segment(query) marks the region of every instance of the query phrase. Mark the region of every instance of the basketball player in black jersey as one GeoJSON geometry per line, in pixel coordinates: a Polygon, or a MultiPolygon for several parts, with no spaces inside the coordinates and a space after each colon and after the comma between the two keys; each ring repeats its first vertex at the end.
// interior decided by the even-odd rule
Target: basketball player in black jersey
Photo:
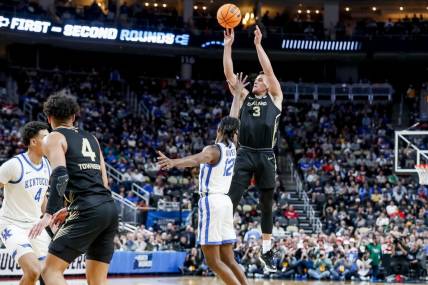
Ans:
{"type": "Polygon", "coordinates": [[[50,162],[53,170],[50,179],[50,192],[46,212],[34,234],[38,234],[46,225],[59,223],[67,215],[65,222],[55,235],[49,247],[49,252],[42,273],[43,279],[47,285],[61,285],[66,284],[63,273],[72,261],[81,254],[86,253],[86,276],[89,284],[103,285],[107,283],[108,268],[113,254],[113,239],[118,229],[118,214],[108,186],[108,181],[103,156],[98,141],[92,134],[74,127],[75,116],[79,112],[79,107],[74,97],[63,93],[51,95],[44,104],[44,111],[53,130],[45,139],[43,143],[43,150],[50,162]],[[68,208],[60,210],[64,204],[63,197],[67,200],[68,208]]]}
{"type": "Polygon", "coordinates": [[[273,272],[277,270],[274,264],[274,254],[271,243],[273,224],[272,209],[276,170],[276,161],[273,149],[276,142],[277,129],[282,108],[283,95],[280,84],[275,75],[269,59],[261,44],[262,34],[258,26],[256,26],[254,40],[259,61],[263,71],[256,77],[251,94],[246,88],[241,92],[237,92],[235,86],[237,81],[244,85],[247,78],[242,78],[242,74],[234,74],[232,58],[232,45],[234,38],[233,30],[225,31],[224,40],[224,51],[223,60],[224,72],[232,94],[234,96],[231,109],[230,116],[240,118],[239,145],[234,173],[229,194],[236,209],[243,194],[250,184],[250,179],[254,176],[256,181],[256,185],[260,192],[261,226],[263,236],[262,253],[261,258],[267,270],[273,272]]]}

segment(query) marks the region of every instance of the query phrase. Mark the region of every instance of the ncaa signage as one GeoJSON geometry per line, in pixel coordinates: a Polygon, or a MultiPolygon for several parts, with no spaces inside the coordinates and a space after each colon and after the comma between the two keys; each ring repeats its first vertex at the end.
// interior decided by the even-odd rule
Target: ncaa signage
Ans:
{"type": "MultiPolygon", "coordinates": [[[[23,272],[15,259],[10,255],[6,249],[0,249],[0,276],[22,276],[23,272]]],[[[82,255],[77,258],[71,263],[67,269],[64,274],[67,275],[78,275],[85,274],[85,261],[86,259],[84,255],[82,255]]]]}
{"type": "Polygon", "coordinates": [[[160,32],[145,30],[118,29],[113,27],[108,27],[81,25],[67,24],[63,26],[54,24],[48,21],[43,21],[14,17],[11,18],[0,15],[0,30],[19,31],[33,33],[55,35],[60,37],[64,37],[86,39],[92,39],[108,41],[147,43],[161,45],[165,45],[188,46],[190,38],[189,34],[178,34],[166,32],[160,32]]]}
{"type": "Polygon", "coordinates": [[[153,254],[149,253],[151,254],[144,254],[136,255],[134,258],[133,270],[134,269],[143,269],[152,268],[153,263],[152,258],[153,260],[153,254]]]}

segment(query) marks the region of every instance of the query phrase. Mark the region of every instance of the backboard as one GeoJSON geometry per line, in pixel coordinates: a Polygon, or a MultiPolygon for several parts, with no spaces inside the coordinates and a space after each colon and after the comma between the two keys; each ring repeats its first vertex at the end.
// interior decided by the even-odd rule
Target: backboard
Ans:
{"type": "Polygon", "coordinates": [[[396,174],[415,174],[418,172],[415,168],[416,165],[424,164],[428,164],[428,132],[425,128],[421,128],[416,126],[409,129],[400,131],[395,131],[394,161],[395,169],[396,174]]]}

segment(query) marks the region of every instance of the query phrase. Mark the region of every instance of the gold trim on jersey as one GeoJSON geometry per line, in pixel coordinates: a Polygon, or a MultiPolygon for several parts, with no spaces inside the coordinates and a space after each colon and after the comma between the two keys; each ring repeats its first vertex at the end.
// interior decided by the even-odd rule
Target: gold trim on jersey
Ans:
{"type": "Polygon", "coordinates": [[[53,240],[55,240],[67,234],[68,234],[71,229],[70,227],[65,227],[67,224],[67,222],[71,221],[78,218],[79,214],[79,212],[77,211],[74,211],[70,212],[64,223],[60,229],[58,231],[53,238],[53,240]]]}
{"type": "Polygon", "coordinates": [[[273,149],[277,141],[276,137],[279,125],[279,119],[281,115],[281,113],[279,114],[275,117],[275,123],[273,135],[272,140],[272,147],[273,149]]]}

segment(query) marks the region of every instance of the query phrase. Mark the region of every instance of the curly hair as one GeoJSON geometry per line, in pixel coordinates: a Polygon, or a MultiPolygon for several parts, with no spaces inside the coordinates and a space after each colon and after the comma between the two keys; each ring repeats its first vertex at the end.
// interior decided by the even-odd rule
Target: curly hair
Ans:
{"type": "Polygon", "coordinates": [[[50,116],[54,117],[54,119],[63,121],[68,119],[72,116],[77,114],[80,109],[76,99],[74,96],[69,95],[67,91],[63,90],[58,93],[51,95],[43,105],[43,111],[46,116],[50,116]]]}
{"type": "Polygon", "coordinates": [[[234,135],[238,133],[240,125],[240,121],[236,118],[228,116],[225,116],[221,121],[218,127],[219,131],[224,135],[224,141],[228,144],[230,143],[228,142],[233,142],[233,139],[234,135]]]}
{"type": "Polygon", "coordinates": [[[30,144],[31,139],[38,135],[39,131],[44,130],[48,130],[49,126],[45,123],[38,121],[31,121],[26,124],[22,127],[20,131],[23,144],[28,147],[30,144]]]}

